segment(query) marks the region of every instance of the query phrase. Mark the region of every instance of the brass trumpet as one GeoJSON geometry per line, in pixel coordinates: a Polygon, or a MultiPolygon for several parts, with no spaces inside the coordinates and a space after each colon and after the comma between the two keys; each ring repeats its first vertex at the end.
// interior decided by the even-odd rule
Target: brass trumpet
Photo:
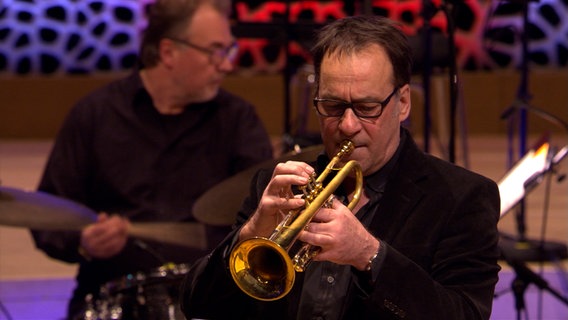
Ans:
{"type": "Polygon", "coordinates": [[[295,271],[302,272],[315,255],[319,252],[318,248],[305,243],[292,260],[288,252],[302,231],[312,219],[320,208],[328,202],[332,194],[349,174],[352,170],[355,175],[356,184],[353,198],[347,207],[352,210],[358,202],[362,193],[363,175],[359,163],[353,160],[348,161],[342,168],[334,167],[344,156],[350,154],[354,148],[352,141],[346,140],[342,144],[340,149],[317,179],[312,179],[306,186],[302,186],[303,194],[306,203],[303,209],[290,211],[269,238],[256,237],[239,242],[230,254],[229,266],[232,277],[240,289],[253,298],[265,301],[277,300],[285,296],[292,288],[295,278],[295,271]],[[334,178],[323,188],[323,181],[332,170],[338,171],[334,178]]]}

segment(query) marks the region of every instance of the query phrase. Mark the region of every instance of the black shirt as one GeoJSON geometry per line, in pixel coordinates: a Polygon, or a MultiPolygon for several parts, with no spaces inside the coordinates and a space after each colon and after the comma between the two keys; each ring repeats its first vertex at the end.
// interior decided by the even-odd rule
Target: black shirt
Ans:
{"type": "MultiPolygon", "coordinates": [[[[192,205],[206,190],[234,174],[252,165],[272,158],[272,149],[269,137],[251,104],[223,90],[208,102],[188,105],[183,113],[173,116],[165,116],[158,113],[137,72],[128,77],[111,83],[85,97],[70,111],[57,137],[39,186],[39,190],[71,199],[84,204],[96,211],[126,216],[132,221],[195,221],[192,212],[192,205]]],[[[79,232],[59,232],[33,231],[34,239],[38,247],[54,258],[70,262],[81,262],[78,278],[77,298],[97,290],[102,283],[128,273],[150,270],[166,262],[189,263],[205,254],[206,250],[153,243],[146,243],[148,251],[131,241],[119,255],[110,259],[87,261],[78,254],[79,232]]],[[[226,234],[228,228],[207,227],[208,243],[211,249],[226,234]]]]}
{"type": "MultiPolygon", "coordinates": [[[[361,290],[360,294],[365,295],[366,282],[376,280],[376,273],[371,273],[360,272],[348,265],[340,265],[325,261],[315,261],[307,268],[297,317],[298,320],[342,319],[344,316],[345,296],[352,281],[357,282],[357,287],[361,290]]],[[[375,173],[365,177],[364,182],[365,193],[369,198],[369,202],[358,211],[357,216],[364,226],[368,227],[378,209],[388,177],[398,159],[400,152],[400,145],[393,157],[379,170],[375,173]]],[[[319,156],[317,166],[317,172],[322,172],[329,161],[326,156],[319,156]]],[[[347,206],[348,202],[345,194],[337,193],[337,197],[347,206]]],[[[405,135],[401,135],[401,145],[404,144],[405,135]]],[[[375,259],[373,264],[380,264],[380,259],[375,259]]]]}

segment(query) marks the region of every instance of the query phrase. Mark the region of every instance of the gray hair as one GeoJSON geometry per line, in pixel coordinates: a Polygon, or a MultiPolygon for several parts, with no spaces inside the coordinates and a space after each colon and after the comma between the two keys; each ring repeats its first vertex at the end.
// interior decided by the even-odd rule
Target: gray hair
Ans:
{"type": "Polygon", "coordinates": [[[140,61],[143,67],[154,67],[159,61],[159,44],[161,39],[169,37],[179,37],[191,21],[198,8],[203,5],[210,5],[221,13],[229,17],[231,10],[231,0],[156,0],[155,3],[149,6],[148,21],[148,25],[143,35],[140,50],[140,61]]]}

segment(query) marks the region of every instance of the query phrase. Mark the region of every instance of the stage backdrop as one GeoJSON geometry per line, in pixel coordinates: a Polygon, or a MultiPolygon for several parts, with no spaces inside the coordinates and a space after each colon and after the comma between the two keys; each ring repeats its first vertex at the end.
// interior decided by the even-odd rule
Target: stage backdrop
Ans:
{"type": "MultiPolygon", "coordinates": [[[[427,62],[434,66],[431,117],[434,125],[432,129],[442,137],[448,126],[448,67],[448,26],[451,21],[455,27],[452,33],[457,48],[456,63],[462,75],[464,110],[460,115],[460,130],[472,133],[506,133],[508,123],[499,118],[502,112],[516,101],[519,85],[523,33],[527,36],[531,103],[563,119],[568,119],[568,21],[568,0],[423,0],[287,1],[235,0],[233,4],[233,30],[241,47],[236,73],[227,78],[223,86],[255,104],[259,114],[271,134],[317,132],[317,124],[310,102],[310,49],[315,30],[330,20],[363,13],[387,16],[399,22],[413,45],[416,65],[411,125],[416,133],[421,133],[425,115],[421,86],[425,44],[423,34],[425,22],[432,37],[432,59],[427,62]],[[526,33],[523,16],[524,11],[528,15],[526,33]],[[526,3],[528,10],[522,11],[526,3]]],[[[127,73],[135,66],[141,35],[146,23],[147,6],[154,0],[0,0],[0,138],[53,138],[72,105],[85,94],[127,73]]],[[[529,130],[539,133],[552,126],[544,120],[531,118],[529,130]]]]}
{"type": "MultiPolygon", "coordinates": [[[[455,28],[454,37],[457,48],[457,64],[463,70],[488,70],[518,67],[521,60],[521,36],[524,29],[522,4],[528,2],[528,22],[527,27],[529,58],[532,65],[551,67],[567,66],[568,62],[568,6],[568,0],[409,0],[339,1],[248,1],[234,1],[233,15],[235,29],[241,48],[238,64],[240,72],[269,73],[282,71],[286,66],[298,66],[309,61],[309,49],[313,31],[327,21],[350,15],[370,12],[374,14],[387,16],[402,23],[405,32],[414,39],[419,51],[422,46],[420,33],[426,17],[435,39],[448,37],[448,22],[454,21],[455,28]],[[261,23],[259,27],[246,28],[247,23],[261,23]],[[428,10],[421,10],[425,3],[430,5],[428,10]],[[448,12],[452,13],[453,20],[447,20],[448,12]]],[[[2,0],[0,4],[0,75],[67,74],[104,73],[127,70],[134,66],[141,33],[145,25],[145,10],[151,0],[2,0]]],[[[434,45],[435,52],[441,46],[434,45]]]]}

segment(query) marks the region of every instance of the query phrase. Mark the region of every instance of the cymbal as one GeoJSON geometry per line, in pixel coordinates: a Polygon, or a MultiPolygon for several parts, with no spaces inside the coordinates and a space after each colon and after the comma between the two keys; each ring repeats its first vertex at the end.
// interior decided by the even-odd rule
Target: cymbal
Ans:
{"type": "Polygon", "coordinates": [[[323,150],[322,144],[305,148],[299,152],[292,152],[278,158],[266,161],[258,165],[249,168],[219,183],[204,193],[195,203],[193,209],[193,215],[199,221],[207,224],[219,226],[225,226],[232,225],[235,221],[236,215],[241,206],[244,199],[248,194],[250,181],[256,172],[261,169],[273,168],[276,164],[290,160],[307,162],[314,161],[323,150]]]}
{"type": "MultiPolygon", "coordinates": [[[[7,187],[0,187],[0,224],[39,230],[78,231],[97,220],[97,212],[79,203],[47,193],[26,191],[7,187]]],[[[132,222],[128,230],[130,236],[137,238],[201,249],[206,249],[207,243],[204,224],[198,223],[164,222],[132,222]]]]}
{"type": "Polygon", "coordinates": [[[133,237],[141,239],[152,240],[164,243],[187,247],[195,248],[205,250],[207,247],[207,240],[206,236],[205,225],[200,223],[180,222],[133,222],[128,230],[128,234],[133,237]]]}
{"type": "Polygon", "coordinates": [[[42,192],[35,192],[27,191],[6,187],[0,187],[0,224],[11,226],[15,226],[41,230],[77,230],[96,220],[97,216],[96,212],[89,208],[76,202],[42,192]]]}

